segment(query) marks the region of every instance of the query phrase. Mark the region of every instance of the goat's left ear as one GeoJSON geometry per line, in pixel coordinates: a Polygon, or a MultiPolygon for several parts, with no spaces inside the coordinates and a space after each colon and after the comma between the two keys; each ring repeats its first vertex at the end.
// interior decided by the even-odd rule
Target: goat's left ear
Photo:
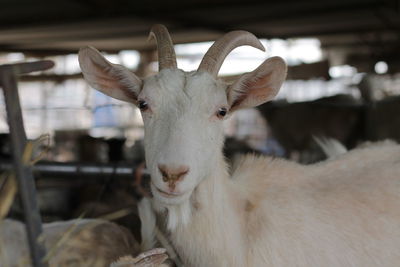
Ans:
{"type": "Polygon", "coordinates": [[[105,59],[103,55],[99,51],[92,47],[85,47],[80,49],[79,54],[79,63],[85,79],[89,84],[92,87],[111,97],[124,101],[137,104],[137,97],[142,87],[142,80],[122,65],[114,64],[105,59]]]}
{"type": "Polygon", "coordinates": [[[281,86],[286,77],[287,67],[283,59],[279,57],[273,57],[268,59],[252,72],[241,75],[238,80],[228,87],[228,99],[230,106],[230,112],[238,109],[254,107],[264,103],[270,100],[278,93],[281,86]]]}

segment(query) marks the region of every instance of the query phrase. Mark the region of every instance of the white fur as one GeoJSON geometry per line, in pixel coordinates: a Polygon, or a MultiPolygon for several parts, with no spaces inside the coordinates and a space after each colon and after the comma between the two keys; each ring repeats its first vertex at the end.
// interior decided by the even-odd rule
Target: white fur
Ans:
{"type": "Polygon", "coordinates": [[[141,246],[141,251],[146,251],[151,249],[155,247],[156,241],[156,236],[155,238],[156,230],[156,218],[151,206],[149,199],[145,198],[143,198],[138,204],[138,213],[141,223],[141,235],[142,239],[141,246]]]}

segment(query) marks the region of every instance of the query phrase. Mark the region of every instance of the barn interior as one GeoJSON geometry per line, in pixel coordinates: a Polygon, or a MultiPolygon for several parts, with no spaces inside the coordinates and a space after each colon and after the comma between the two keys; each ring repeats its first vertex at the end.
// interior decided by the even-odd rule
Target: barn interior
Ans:
{"type": "MultiPolygon", "coordinates": [[[[349,150],[366,142],[392,140],[400,142],[400,2],[395,0],[282,1],[276,2],[253,0],[246,1],[220,0],[163,1],[155,0],[144,2],[121,0],[61,0],[57,1],[7,0],[1,2],[0,17],[0,65],[47,60],[54,60],[55,66],[46,70],[17,76],[20,106],[14,106],[23,116],[24,132],[33,145],[31,157],[36,160],[30,167],[36,188],[33,198],[37,199],[42,222],[50,222],[75,218],[97,218],[114,214],[113,221],[126,227],[140,240],[140,223],[137,213],[137,202],[148,193],[148,177],[144,166],[143,125],[140,112],[135,106],[109,97],[93,89],[84,81],[78,62],[78,49],[88,45],[98,48],[111,62],[125,65],[140,77],[147,77],[158,72],[156,42],[148,40],[149,30],[154,23],[164,24],[168,29],[174,42],[179,67],[187,71],[195,70],[207,50],[217,38],[232,30],[244,30],[255,34],[266,48],[266,53],[247,47],[236,48],[226,59],[219,76],[228,82],[235,80],[242,73],[251,71],[269,57],[278,56],[284,58],[288,65],[287,79],[276,99],[255,109],[241,110],[226,121],[225,154],[231,164],[243,153],[254,153],[286,158],[306,165],[327,159],[317,140],[337,140],[349,150]]],[[[1,94],[0,145],[0,198],[8,193],[7,180],[13,172],[19,173],[14,163],[17,144],[11,140],[25,137],[17,130],[10,133],[12,117],[6,110],[7,98],[1,94]]],[[[23,220],[27,210],[17,196],[22,191],[20,185],[12,197],[14,201],[0,216],[23,220]]],[[[0,68],[0,86],[5,90],[8,72],[0,68]]]]}

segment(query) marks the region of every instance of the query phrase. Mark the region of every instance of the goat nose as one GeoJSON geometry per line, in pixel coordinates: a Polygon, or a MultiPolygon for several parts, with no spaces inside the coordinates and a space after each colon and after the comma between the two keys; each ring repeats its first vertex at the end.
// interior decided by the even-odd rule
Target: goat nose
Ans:
{"type": "Polygon", "coordinates": [[[169,166],[163,164],[159,164],[158,167],[161,174],[164,182],[167,182],[174,187],[175,187],[175,183],[183,179],[183,178],[189,171],[189,167],[183,165],[175,167],[169,166]]]}

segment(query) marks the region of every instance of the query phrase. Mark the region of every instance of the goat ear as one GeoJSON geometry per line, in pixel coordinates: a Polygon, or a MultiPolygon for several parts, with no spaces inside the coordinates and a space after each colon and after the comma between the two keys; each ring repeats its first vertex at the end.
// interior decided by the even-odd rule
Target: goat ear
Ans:
{"type": "Polygon", "coordinates": [[[137,102],[137,97],[142,87],[142,80],[139,78],[128,69],[120,65],[111,63],[107,60],[104,57],[99,51],[92,47],[80,48],[79,55],[79,63],[85,79],[89,84],[92,87],[111,97],[124,101],[136,104],[137,102]]]}
{"type": "Polygon", "coordinates": [[[238,109],[254,107],[264,103],[272,99],[278,92],[282,84],[286,77],[287,67],[283,59],[279,57],[273,57],[268,59],[252,72],[241,75],[238,80],[228,87],[228,99],[230,106],[230,112],[238,109]]]}

